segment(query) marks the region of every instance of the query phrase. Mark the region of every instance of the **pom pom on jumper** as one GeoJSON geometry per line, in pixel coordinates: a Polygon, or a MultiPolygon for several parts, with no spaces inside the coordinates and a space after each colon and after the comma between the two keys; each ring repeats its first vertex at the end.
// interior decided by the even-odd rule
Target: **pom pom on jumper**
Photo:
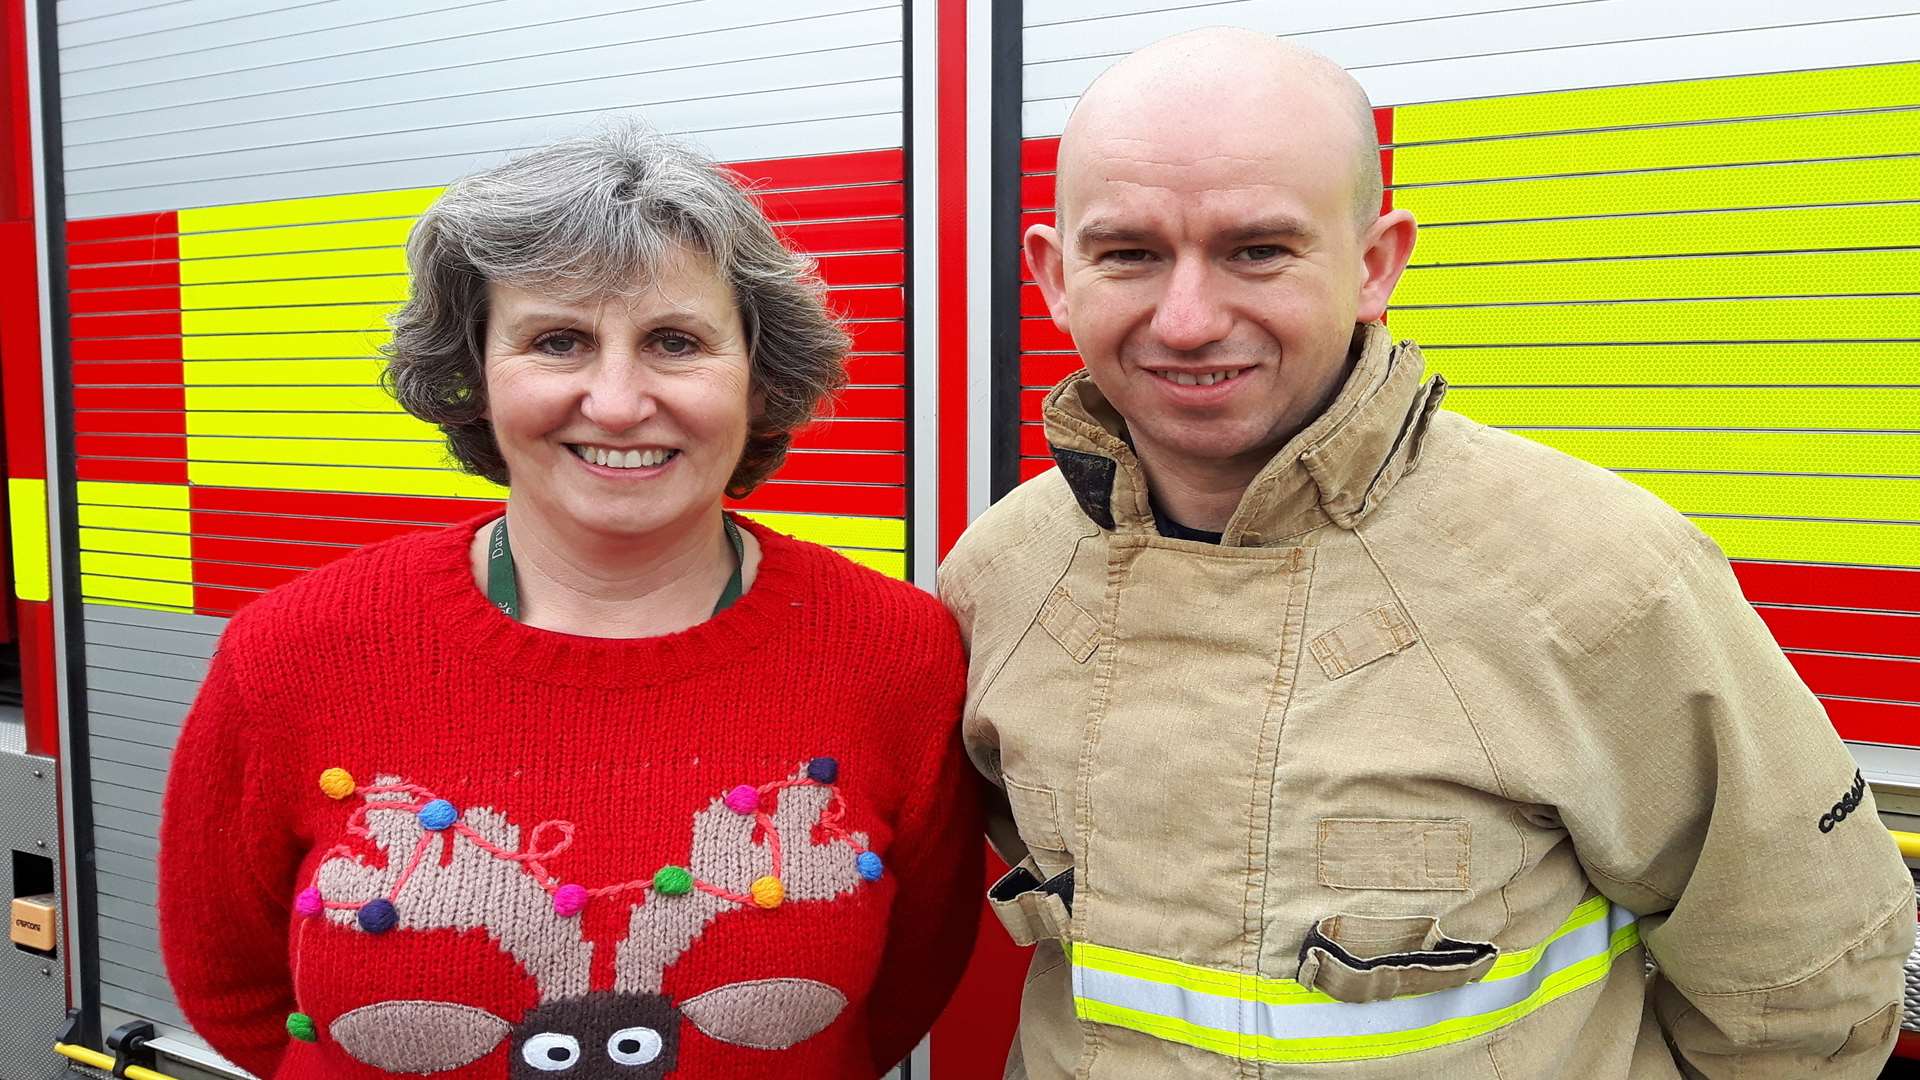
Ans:
{"type": "Polygon", "coordinates": [[[762,908],[770,910],[779,907],[784,899],[784,886],[777,877],[763,876],[755,881],[751,888],[751,895],[755,904],[762,908]]]}
{"type": "Polygon", "coordinates": [[[836,782],[838,777],[838,764],[836,758],[822,756],[811,759],[807,767],[807,776],[813,781],[820,784],[832,784],[836,782]]]}
{"type": "Polygon", "coordinates": [[[884,865],[880,856],[871,851],[863,851],[856,857],[856,869],[863,879],[870,882],[879,880],[884,874],[884,865]]]}
{"type": "Polygon", "coordinates": [[[582,911],[590,899],[589,891],[583,886],[576,883],[569,883],[559,887],[551,896],[555,913],[562,917],[573,917],[582,911]]]}
{"type": "Polygon", "coordinates": [[[360,926],[369,933],[378,934],[384,933],[394,928],[398,921],[398,914],[394,905],[386,899],[375,899],[368,902],[360,908],[357,917],[360,926]]]}
{"type": "Polygon", "coordinates": [[[441,831],[450,827],[458,820],[459,812],[450,801],[443,799],[434,799],[423,806],[418,814],[421,825],[426,829],[433,831],[441,831]]]}
{"type": "Polygon", "coordinates": [[[756,812],[760,805],[760,794],[754,787],[745,784],[734,787],[725,797],[726,805],[735,812],[744,815],[756,812]]]}
{"type": "Polygon", "coordinates": [[[691,891],[693,884],[692,874],[685,868],[677,866],[664,866],[653,877],[653,889],[662,895],[673,896],[683,895],[691,891]]]}
{"type": "Polygon", "coordinates": [[[317,1033],[315,1024],[311,1016],[302,1012],[292,1012],[287,1017],[285,1026],[288,1035],[295,1040],[311,1043],[317,1042],[317,1033]]]}
{"type": "Polygon", "coordinates": [[[330,799],[339,800],[346,798],[356,790],[356,783],[352,775],[345,769],[335,767],[324,770],[319,777],[319,785],[323,793],[330,799]]]}
{"type": "Polygon", "coordinates": [[[294,903],[294,912],[305,919],[320,915],[324,909],[324,900],[318,888],[309,887],[302,890],[296,897],[294,903]]]}

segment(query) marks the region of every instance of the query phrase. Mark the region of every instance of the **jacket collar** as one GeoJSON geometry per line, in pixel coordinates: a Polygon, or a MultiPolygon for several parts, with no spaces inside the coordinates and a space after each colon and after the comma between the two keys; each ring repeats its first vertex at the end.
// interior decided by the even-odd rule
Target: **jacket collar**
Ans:
{"type": "MultiPolygon", "coordinates": [[[[1438,375],[1422,384],[1423,359],[1411,341],[1394,344],[1384,325],[1366,326],[1360,354],[1342,390],[1322,415],[1286,443],[1252,480],[1223,533],[1223,545],[1254,546],[1284,540],[1329,522],[1351,529],[1380,503],[1401,476],[1415,467],[1426,428],[1446,389],[1438,375]]],[[[1144,471],[1124,437],[1125,422],[1082,370],[1066,378],[1047,395],[1043,407],[1045,429],[1057,465],[1083,510],[1100,527],[1123,532],[1155,530],[1144,471]]]]}

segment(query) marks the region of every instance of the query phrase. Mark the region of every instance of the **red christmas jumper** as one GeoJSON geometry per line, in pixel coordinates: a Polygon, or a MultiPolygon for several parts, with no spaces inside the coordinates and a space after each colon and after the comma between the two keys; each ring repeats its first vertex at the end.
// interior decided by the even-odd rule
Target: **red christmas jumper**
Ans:
{"type": "Polygon", "coordinates": [[[754,582],[730,609],[679,634],[632,640],[587,639],[523,626],[493,608],[472,580],[467,552],[478,521],[379,543],[271,593],[231,620],[174,753],[161,830],[159,919],[165,958],[183,1014],[216,1050],[263,1079],[374,1078],[430,1072],[454,1080],[507,1077],[875,1077],[905,1057],[948,999],[969,956],[978,923],[983,854],[977,788],[956,734],[964,687],[963,649],[947,614],[922,591],[746,521],[764,553],[754,582]]]}

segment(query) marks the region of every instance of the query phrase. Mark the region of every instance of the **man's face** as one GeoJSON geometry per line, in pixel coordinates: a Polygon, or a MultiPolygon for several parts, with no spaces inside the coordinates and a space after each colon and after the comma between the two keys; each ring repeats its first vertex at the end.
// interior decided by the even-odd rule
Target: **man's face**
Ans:
{"type": "Polygon", "coordinates": [[[1057,325],[1070,333],[1099,390],[1125,419],[1145,463],[1251,475],[1285,440],[1315,418],[1342,384],[1356,324],[1380,318],[1386,294],[1368,290],[1370,237],[1356,223],[1353,131],[1342,115],[1249,119],[1236,129],[1232,117],[1195,115],[1173,125],[1144,117],[1092,122],[1062,166],[1058,230],[1036,225],[1026,246],[1057,325]]]}

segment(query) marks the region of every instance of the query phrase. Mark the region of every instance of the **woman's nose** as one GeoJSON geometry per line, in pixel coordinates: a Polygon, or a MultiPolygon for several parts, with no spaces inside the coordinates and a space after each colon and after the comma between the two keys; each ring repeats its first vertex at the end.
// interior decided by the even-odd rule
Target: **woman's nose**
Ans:
{"type": "Polygon", "coordinates": [[[629,430],[657,413],[659,404],[652,385],[654,374],[635,357],[616,352],[606,352],[601,355],[590,369],[580,409],[583,416],[603,431],[614,434],[629,430]]]}

